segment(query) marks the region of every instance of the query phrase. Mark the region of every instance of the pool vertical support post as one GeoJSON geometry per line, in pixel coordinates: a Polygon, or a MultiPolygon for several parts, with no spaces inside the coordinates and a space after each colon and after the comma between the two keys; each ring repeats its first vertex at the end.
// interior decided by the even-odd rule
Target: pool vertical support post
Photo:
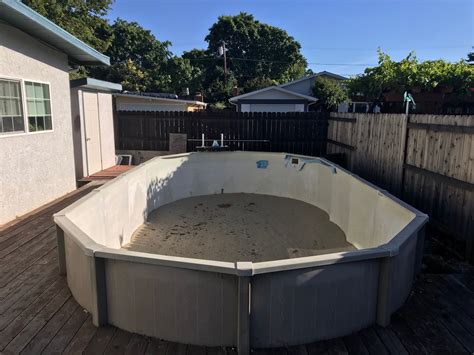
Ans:
{"type": "Polygon", "coordinates": [[[422,260],[424,252],[424,248],[425,234],[426,226],[424,226],[418,231],[417,236],[416,254],[415,261],[415,275],[419,274],[421,272],[422,266],[422,260]]]}
{"type": "Polygon", "coordinates": [[[65,247],[64,232],[60,226],[56,225],[56,234],[57,242],[58,254],[59,274],[62,275],[66,275],[67,271],[66,262],[65,247]]]}
{"type": "Polygon", "coordinates": [[[388,326],[390,323],[392,311],[391,303],[392,287],[391,277],[393,270],[393,258],[389,256],[384,258],[380,260],[379,269],[379,275],[377,297],[376,319],[376,323],[381,326],[384,327],[388,326]]]}
{"type": "Polygon", "coordinates": [[[99,257],[93,256],[92,261],[92,285],[93,303],[93,307],[92,316],[93,324],[97,326],[103,326],[108,323],[107,304],[106,284],[105,263],[105,259],[99,257]]]}
{"type": "Polygon", "coordinates": [[[237,342],[238,353],[243,355],[250,354],[250,311],[251,289],[251,277],[253,273],[253,267],[252,262],[236,262],[236,268],[238,280],[238,307],[237,342]]]}

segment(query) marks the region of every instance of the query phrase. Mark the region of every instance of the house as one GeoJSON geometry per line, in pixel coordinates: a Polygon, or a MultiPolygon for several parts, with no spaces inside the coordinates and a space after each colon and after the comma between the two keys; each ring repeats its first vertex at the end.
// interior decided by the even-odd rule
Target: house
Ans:
{"type": "Polygon", "coordinates": [[[202,96],[196,95],[195,100],[190,100],[178,99],[178,96],[173,94],[133,93],[121,93],[119,94],[114,94],[115,102],[115,107],[117,111],[179,111],[190,112],[203,110],[208,105],[202,101],[202,96]]]}
{"type": "Polygon", "coordinates": [[[122,91],[122,86],[119,84],[103,81],[91,78],[83,78],[70,81],[71,93],[71,104],[75,165],[76,179],[78,180],[111,167],[115,165],[115,151],[112,93],[122,91]]]}
{"type": "Polygon", "coordinates": [[[71,112],[70,87],[69,72],[77,65],[109,65],[109,58],[95,50],[17,0],[0,0],[0,225],[5,223],[75,189],[76,183],[71,112]]]}
{"type": "Polygon", "coordinates": [[[305,112],[309,110],[310,106],[317,102],[317,98],[313,97],[312,91],[316,78],[321,76],[330,78],[334,80],[341,81],[348,80],[345,77],[325,71],[316,74],[304,77],[298,80],[276,86],[269,87],[233,97],[228,101],[232,104],[236,106],[236,110],[240,112],[305,112]]]}

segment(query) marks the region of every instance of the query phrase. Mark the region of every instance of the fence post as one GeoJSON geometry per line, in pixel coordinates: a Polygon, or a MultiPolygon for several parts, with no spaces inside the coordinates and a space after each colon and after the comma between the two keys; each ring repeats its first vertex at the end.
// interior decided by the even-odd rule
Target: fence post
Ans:
{"type": "Polygon", "coordinates": [[[402,149],[401,156],[402,154],[401,163],[401,173],[400,184],[398,194],[398,195],[402,200],[404,197],[404,193],[405,179],[406,171],[405,167],[407,155],[408,143],[409,128],[408,125],[410,118],[408,112],[405,116],[404,125],[404,129],[402,133],[402,144],[401,144],[403,151],[402,149]]]}

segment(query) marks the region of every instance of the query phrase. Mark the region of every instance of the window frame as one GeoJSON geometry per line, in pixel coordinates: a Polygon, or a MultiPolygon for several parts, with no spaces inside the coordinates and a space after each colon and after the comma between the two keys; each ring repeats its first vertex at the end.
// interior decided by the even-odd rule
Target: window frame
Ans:
{"type": "Polygon", "coordinates": [[[53,107],[53,101],[50,82],[33,79],[13,77],[5,75],[0,74],[0,80],[5,80],[16,81],[20,83],[20,95],[21,99],[22,115],[24,123],[25,130],[20,132],[21,131],[14,132],[0,133],[0,139],[7,137],[16,137],[26,135],[45,134],[49,133],[53,133],[55,129],[53,107]],[[38,131],[29,131],[29,123],[27,106],[26,87],[25,82],[29,82],[48,85],[49,92],[50,96],[49,101],[50,101],[51,117],[51,129],[38,131]]]}

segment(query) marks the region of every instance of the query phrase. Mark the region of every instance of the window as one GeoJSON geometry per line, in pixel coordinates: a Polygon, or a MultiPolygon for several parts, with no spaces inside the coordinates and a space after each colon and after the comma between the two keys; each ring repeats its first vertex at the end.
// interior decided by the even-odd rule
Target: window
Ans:
{"type": "Polygon", "coordinates": [[[25,132],[23,113],[22,111],[21,88],[20,81],[0,79],[0,134],[15,132],[25,132]]]}
{"type": "Polygon", "coordinates": [[[51,106],[49,85],[40,83],[25,81],[26,96],[27,104],[28,123],[29,131],[32,132],[48,130],[52,130],[52,125],[51,106]]]}

